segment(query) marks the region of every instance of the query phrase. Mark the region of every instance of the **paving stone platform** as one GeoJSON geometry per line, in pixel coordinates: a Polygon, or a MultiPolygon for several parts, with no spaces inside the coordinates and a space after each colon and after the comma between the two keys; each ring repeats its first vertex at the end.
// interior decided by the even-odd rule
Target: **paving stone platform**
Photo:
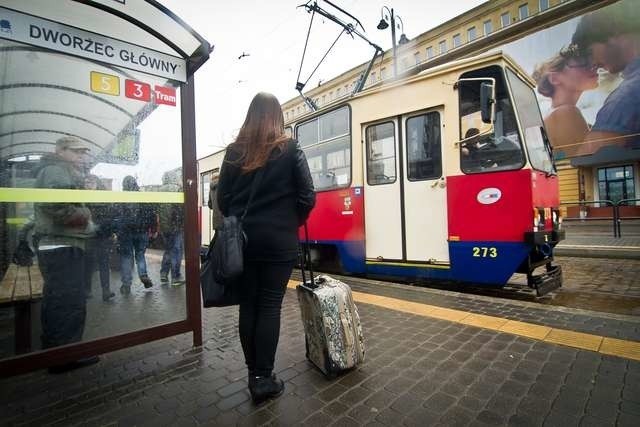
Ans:
{"type": "MultiPolygon", "coordinates": [[[[57,376],[41,371],[0,381],[0,425],[82,425],[155,426],[208,425],[334,426],[368,425],[374,426],[483,425],[557,425],[640,426],[640,362],[634,361],[406,313],[367,304],[359,304],[367,346],[366,362],[359,369],[329,381],[305,360],[303,332],[295,292],[288,289],[283,309],[281,339],[275,368],[286,384],[285,396],[257,407],[251,403],[246,386],[246,374],[237,332],[237,308],[205,309],[204,318],[205,345],[198,349],[191,348],[191,336],[187,334],[103,355],[98,365],[57,376]]],[[[353,289],[433,304],[437,302],[461,309],[476,310],[506,317],[558,323],[565,327],[595,328],[577,313],[560,313],[544,306],[536,311],[521,304],[510,305],[487,297],[479,298],[447,297],[440,291],[394,287],[368,286],[353,282],[353,289]]],[[[637,332],[608,322],[604,329],[619,328],[619,334],[630,337],[637,332]]]]}

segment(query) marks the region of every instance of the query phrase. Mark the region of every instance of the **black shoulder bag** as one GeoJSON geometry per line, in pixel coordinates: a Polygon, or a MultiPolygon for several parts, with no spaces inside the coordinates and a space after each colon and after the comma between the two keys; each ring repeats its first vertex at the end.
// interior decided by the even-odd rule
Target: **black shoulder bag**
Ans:
{"type": "Polygon", "coordinates": [[[215,234],[211,242],[201,270],[200,279],[203,297],[203,307],[219,307],[235,305],[239,304],[239,293],[235,283],[242,274],[244,267],[244,258],[243,253],[246,246],[247,238],[242,227],[242,223],[250,206],[258,185],[264,172],[264,168],[260,168],[254,177],[249,198],[241,218],[233,215],[223,217],[221,225],[215,230],[215,234]]]}

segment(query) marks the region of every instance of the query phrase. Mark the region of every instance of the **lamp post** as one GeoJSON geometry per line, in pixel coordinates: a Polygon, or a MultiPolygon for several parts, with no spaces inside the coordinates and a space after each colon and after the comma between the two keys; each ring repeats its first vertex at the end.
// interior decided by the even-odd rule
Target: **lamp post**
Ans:
{"type": "Polygon", "coordinates": [[[403,22],[400,16],[394,14],[394,8],[389,9],[387,6],[383,6],[381,10],[381,19],[377,27],[379,30],[383,30],[389,27],[389,22],[390,20],[392,39],[393,59],[394,75],[394,79],[397,75],[397,44],[403,45],[410,42],[404,33],[404,29],[403,22]],[[398,43],[396,43],[396,24],[395,20],[397,19],[400,23],[401,29],[402,34],[398,43]],[[388,16],[384,14],[386,9],[388,16]]]}

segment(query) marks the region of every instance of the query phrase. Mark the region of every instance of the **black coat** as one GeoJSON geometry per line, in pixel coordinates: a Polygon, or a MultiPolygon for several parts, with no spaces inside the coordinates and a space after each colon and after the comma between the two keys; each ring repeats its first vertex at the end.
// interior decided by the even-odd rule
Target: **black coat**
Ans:
{"type": "MultiPolygon", "coordinates": [[[[305,154],[298,146],[294,139],[285,144],[284,151],[274,150],[269,161],[265,164],[263,176],[256,189],[255,194],[242,225],[249,241],[245,253],[245,258],[249,260],[282,262],[296,260],[298,243],[297,230],[307,218],[315,203],[315,193],[305,154]]],[[[240,217],[243,213],[251,191],[251,187],[256,171],[243,174],[236,161],[239,156],[231,144],[227,150],[220,174],[217,196],[218,204],[223,215],[235,215],[240,217]]]]}

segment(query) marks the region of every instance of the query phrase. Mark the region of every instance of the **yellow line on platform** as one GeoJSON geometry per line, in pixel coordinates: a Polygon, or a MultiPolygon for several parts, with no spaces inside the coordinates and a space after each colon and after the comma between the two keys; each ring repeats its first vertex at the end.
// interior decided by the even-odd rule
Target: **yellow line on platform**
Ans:
{"type": "MultiPolygon", "coordinates": [[[[476,314],[468,312],[394,298],[359,292],[353,292],[354,301],[379,307],[421,316],[439,319],[495,331],[508,333],[554,344],[568,346],[580,349],[598,352],[604,354],[640,361],[640,342],[619,339],[555,328],[530,323],[511,320],[494,316],[476,314]]],[[[288,287],[293,289],[302,282],[289,280],[288,287]]]]}

